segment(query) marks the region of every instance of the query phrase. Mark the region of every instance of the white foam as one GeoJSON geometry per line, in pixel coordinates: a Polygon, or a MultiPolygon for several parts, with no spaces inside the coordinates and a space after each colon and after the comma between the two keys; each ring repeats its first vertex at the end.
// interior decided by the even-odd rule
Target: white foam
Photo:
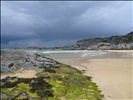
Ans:
{"type": "Polygon", "coordinates": [[[81,50],[57,50],[59,51],[55,50],[51,50],[47,51],[43,51],[43,53],[81,53],[92,52],[94,51],[81,50]]]}
{"type": "Polygon", "coordinates": [[[81,55],[81,57],[86,57],[87,55],[88,54],[85,54],[81,55]]]}
{"type": "Polygon", "coordinates": [[[106,54],[106,52],[100,52],[102,51],[98,52],[100,51],[94,51],[96,52],[86,53],[81,55],[81,57],[86,57],[97,56],[106,54]]]}

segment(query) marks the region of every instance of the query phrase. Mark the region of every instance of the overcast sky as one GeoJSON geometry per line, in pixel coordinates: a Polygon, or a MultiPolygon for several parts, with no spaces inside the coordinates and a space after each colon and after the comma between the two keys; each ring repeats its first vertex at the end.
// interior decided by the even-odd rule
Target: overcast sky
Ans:
{"type": "Polygon", "coordinates": [[[1,4],[1,38],[2,38],[1,42],[1,46],[4,47],[17,47],[38,46],[45,46],[49,47],[54,46],[60,46],[74,43],[78,40],[87,38],[98,37],[102,37],[116,35],[124,35],[132,31],[133,31],[133,18],[132,13],[133,15],[132,7],[133,2],[131,1],[98,1],[81,1],[47,1],[2,1],[1,4]]]}

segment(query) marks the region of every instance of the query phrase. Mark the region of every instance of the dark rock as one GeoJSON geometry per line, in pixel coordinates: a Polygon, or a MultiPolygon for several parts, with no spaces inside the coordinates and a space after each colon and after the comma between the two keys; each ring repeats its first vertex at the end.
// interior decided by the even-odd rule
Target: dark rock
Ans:
{"type": "Polygon", "coordinates": [[[7,82],[1,86],[3,87],[1,88],[11,88],[17,85],[19,83],[15,82],[7,82]]]}
{"type": "Polygon", "coordinates": [[[41,98],[46,97],[50,97],[48,96],[53,97],[53,95],[50,91],[46,90],[39,90],[38,92],[37,90],[37,95],[41,97],[41,98]]]}
{"type": "Polygon", "coordinates": [[[30,90],[33,94],[36,90],[41,89],[41,85],[40,87],[39,84],[37,80],[33,79],[30,83],[29,85],[32,87],[30,90]]]}
{"type": "Polygon", "coordinates": [[[4,79],[0,80],[2,82],[7,82],[12,78],[9,76],[5,77],[4,79]]]}
{"type": "Polygon", "coordinates": [[[56,71],[52,69],[48,68],[43,71],[51,73],[56,73],[56,71]]]}
{"type": "Polygon", "coordinates": [[[87,70],[82,70],[82,72],[85,72],[87,70]]]}
{"type": "Polygon", "coordinates": [[[14,63],[12,63],[8,65],[9,68],[13,67],[14,63]]]}
{"type": "Polygon", "coordinates": [[[9,76],[8,76],[4,78],[6,79],[4,80],[8,81],[12,78],[9,76]]]}
{"type": "Polygon", "coordinates": [[[44,81],[44,77],[38,77],[38,78],[31,80],[30,85],[32,88],[30,90],[33,94],[36,90],[40,90],[44,88],[44,87],[47,88],[51,88],[52,86],[48,83],[44,81]]]}
{"type": "Polygon", "coordinates": [[[27,84],[30,83],[33,78],[29,79],[31,78],[18,78],[18,83],[22,83],[20,82],[25,83],[27,84]]]}
{"type": "Polygon", "coordinates": [[[44,77],[39,77],[35,79],[38,81],[38,84],[47,88],[51,88],[52,86],[48,83],[45,81],[44,82],[44,77]]]}

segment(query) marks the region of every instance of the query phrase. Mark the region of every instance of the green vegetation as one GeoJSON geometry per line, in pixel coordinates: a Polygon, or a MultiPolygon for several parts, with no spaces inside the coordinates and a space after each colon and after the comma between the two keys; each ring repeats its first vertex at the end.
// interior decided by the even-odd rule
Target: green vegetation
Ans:
{"type": "Polygon", "coordinates": [[[54,97],[49,97],[48,100],[102,100],[103,95],[101,95],[101,93],[99,92],[101,92],[98,88],[96,84],[91,81],[91,77],[86,76],[81,73],[81,72],[76,69],[64,64],[61,64],[61,67],[59,69],[55,68],[51,68],[57,72],[55,73],[51,73],[45,72],[43,71],[36,74],[38,76],[44,76],[46,77],[46,81],[52,85],[54,87],[52,88],[54,97]]]}
{"type": "Polygon", "coordinates": [[[101,96],[101,92],[98,88],[96,84],[91,81],[91,77],[86,76],[84,75],[78,70],[69,66],[61,63],[59,68],[54,68],[54,67],[42,70],[36,74],[38,78],[29,78],[31,79],[17,78],[15,77],[5,81],[4,79],[2,82],[2,86],[3,84],[1,91],[4,95],[4,99],[1,100],[7,100],[13,98],[15,98],[15,100],[27,100],[27,98],[32,98],[38,100],[44,100],[42,99],[49,100],[102,100],[103,96],[102,94],[101,96]],[[32,83],[33,80],[37,80],[32,83]],[[9,84],[10,84],[10,86],[6,85],[9,84]]]}
{"type": "Polygon", "coordinates": [[[15,71],[17,71],[17,68],[15,67],[11,68],[15,71]]]}
{"type": "Polygon", "coordinates": [[[38,57],[39,57],[43,56],[39,53],[36,53],[34,54],[38,57]]]}
{"type": "MultiPolygon", "coordinates": [[[[3,88],[1,90],[4,94],[6,94],[6,99],[5,100],[11,99],[10,98],[14,98],[19,100],[22,100],[25,99],[29,97],[29,98],[32,97],[32,98],[39,98],[39,96],[36,93],[32,93],[30,92],[31,87],[29,86],[29,84],[22,83],[18,84],[18,85],[12,88],[3,88]],[[24,95],[24,96],[18,96],[20,94],[25,92],[28,93],[28,97],[27,97],[27,95],[24,95]],[[17,96],[18,96],[18,97],[17,96]]],[[[4,100],[3,98],[2,100],[4,100]]]]}

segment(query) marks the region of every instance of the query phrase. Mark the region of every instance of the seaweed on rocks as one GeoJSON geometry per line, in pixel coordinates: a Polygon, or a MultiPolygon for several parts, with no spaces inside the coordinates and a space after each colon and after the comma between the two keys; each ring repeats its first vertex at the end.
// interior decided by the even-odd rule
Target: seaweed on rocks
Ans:
{"type": "Polygon", "coordinates": [[[36,90],[41,90],[48,89],[52,87],[50,84],[45,81],[44,82],[44,77],[38,77],[38,78],[31,80],[30,84],[29,84],[31,88],[30,90],[33,94],[36,90]]]}
{"type": "MultiPolygon", "coordinates": [[[[5,97],[11,100],[31,100],[28,98],[33,96],[31,95],[36,95],[36,99],[37,98],[36,100],[42,99],[40,98],[47,98],[44,100],[47,100],[48,97],[52,97],[54,96],[52,92],[51,91],[52,85],[45,81],[44,78],[45,77],[29,78],[25,78],[9,77],[11,78],[2,79],[1,82],[3,82],[3,85],[1,85],[2,91],[3,94],[6,95],[5,97]],[[14,94],[11,93],[14,92],[14,94]]],[[[3,95],[3,100],[5,99],[3,95]]]]}
{"type": "Polygon", "coordinates": [[[48,68],[44,70],[44,72],[55,73],[57,72],[53,69],[49,68],[48,68]]]}
{"type": "Polygon", "coordinates": [[[17,82],[12,82],[14,83],[10,82],[5,82],[5,83],[3,86],[2,84],[2,88],[10,88],[14,87],[19,83],[17,82]]]}
{"type": "MultiPolygon", "coordinates": [[[[101,92],[96,84],[91,81],[91,77],[83,75],[82,72],[68,65],[63,64],[49,58],[47,58],[40,54],[27,53],[13,52],[7,53],[9,52],[6,52],[2,53],[2,63],[1,65],[3,69],[2,72],[8,72],[4,70],[5,67],[9,69],[13,69],[17,68],[17,70],[24,69],[24,70],[31,69],[38,70],[37,74],[36,72],[36,77],[30,78],[24,78],[12,77],[8,76],[5,78],[0,80],[1,84],[1,90],[2,100],[62,100],[60,99],[67,100],[102,100],[103,95],[101,95],[101,92]],[[8,67],[9,63],[11,68],[6,67],[7,65],[8,67]]],[[[11,70],[8,71],[12,72],[11,70]]]]}

